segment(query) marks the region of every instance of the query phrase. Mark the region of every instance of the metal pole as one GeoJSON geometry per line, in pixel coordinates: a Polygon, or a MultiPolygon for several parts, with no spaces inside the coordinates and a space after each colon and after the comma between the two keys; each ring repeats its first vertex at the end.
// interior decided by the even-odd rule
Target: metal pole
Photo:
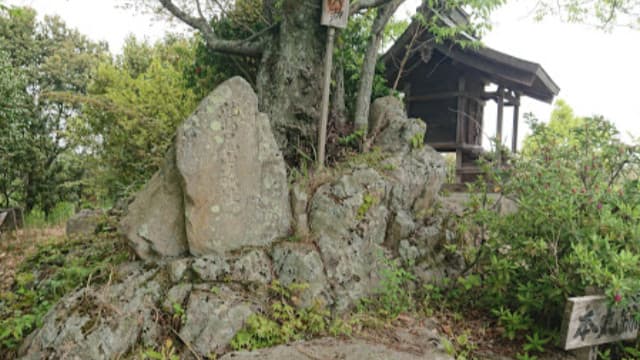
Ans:
{"type": "Polygon", "coordinates": [[[328,37],[326,46],[325,59],[324,76],[320,123],[318,145],[318,156],[317,160],[319,169],[320,168],[324,167],[327,126],[328,121],[329,103],[331,76],[333,57],[333,52],[335,33],[335,28],[329,26],[328,31],[328,37]]]}

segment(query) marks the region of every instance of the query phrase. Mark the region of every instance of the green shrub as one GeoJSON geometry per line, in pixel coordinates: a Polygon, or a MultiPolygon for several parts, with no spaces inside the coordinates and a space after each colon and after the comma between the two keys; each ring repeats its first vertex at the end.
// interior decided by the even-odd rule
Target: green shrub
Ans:
{"type": "Polygon", "coordinates": [[[640,183],[634,170],[639,162],[640,154],[638,147],[621,142],[613,125],[602,118],[596,117],[583,120],[561,137],[544,124],[532,121],[532,134],[526,142],[536,151],[526,151],[506,168],[492,172],[487,181],[477,183],[472,189],[481,191],[472,199],[469,220],[477,235],[483,242],[477,254],[477,262],[474,269],[481,278],[481,295],[477,304],[491,309],[507,331],[507,337],[513,338],[533,328],[559,329],[562,311],[567,297],[585,295],[588,288],[597,289],[624,305],[640,292],[640,183]],[[515,202],[519,209],[513,214],[499,215],[493,203],[485,196],[488,189],[499,191],[500,195],[515,202]]]}

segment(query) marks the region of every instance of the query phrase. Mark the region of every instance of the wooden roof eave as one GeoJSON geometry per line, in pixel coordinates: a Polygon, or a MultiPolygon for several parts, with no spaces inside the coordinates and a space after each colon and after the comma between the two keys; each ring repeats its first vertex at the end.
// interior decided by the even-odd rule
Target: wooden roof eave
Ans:
{"type": "MultiPolygon", "coordinates": [[[[560,89],[540,64],[521,59],[484,46],[473,48],[463,49],[457,45],[449,42],[442,44],[433,44],[434,48],[448,57],[457,62],[481,72],[494,83],[505,86],[522,93],[527,96],[549,103],[553,101],[554,97],[559,93],[560,89]]],[[[381,58],[387,68],[387,79],[398,77],[397,62],[405,56],[409,44],[416,31],[419,31],[419,23],[414,20],[394,45],[381,58]]],[[[443,18],[443,22],[449,25],[450,19],[443,18]]],[[[417,40],[424,44],[430,40],[417,40]]],[[[404,74],[403,78],[408,77],[404,74]]]]}

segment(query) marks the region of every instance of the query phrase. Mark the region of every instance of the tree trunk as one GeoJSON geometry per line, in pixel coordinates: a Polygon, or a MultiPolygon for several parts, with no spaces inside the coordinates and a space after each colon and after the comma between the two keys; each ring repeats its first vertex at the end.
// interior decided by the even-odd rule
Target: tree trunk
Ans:
{"type": "Polygon", "coordinates": [[[346,124],[346,116],[345,87],[344,69],[342,64],[338,63],[334,65],[334,73],[333,77],[335,85],[332,90],[331,107],[330,117],[335,121],[335,125],[339,132],[344,131],[346,124]]]}
{"type": "MultiPolygon", "coordinates": [[[[285,0],[281,2],[282,10],[276,12],[282,16],[280,25],[269,37],[266,42],[257,79],[257,87],[260,109],[268,114],[277,140],[289,164],[296,165],[300,156],[314,159],[316,155],[316,142],[322,92],[323,58],[327,31],[320,24],[321,2],[316,0],[285,0]]],[[[275,21],[276,0],[266,0],[264,4],[267,17],[275,21]]]]}
{"type": "Polygon", "coordinates": [[[405,0],[392,0],[391,2],[379,8],[378,13],[373,23],[371,36],[364,60],[356,102],[356,108],[354,118],[355,129],[364,131],[366,133],[368,125],[368,121],[371,98],[376,65],[378,60],[378,52],[383,38],[384,28],[398,8],[405,0]]]}

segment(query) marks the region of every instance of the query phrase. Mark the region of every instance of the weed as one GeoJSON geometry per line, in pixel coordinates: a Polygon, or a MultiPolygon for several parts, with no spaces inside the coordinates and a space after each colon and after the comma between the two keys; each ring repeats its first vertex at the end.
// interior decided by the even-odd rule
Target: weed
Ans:
{"type": "Polygon", "coordinates": [[[418,149],[424,147],[424,133],[416,133],[410,140],[410,142],[412,149],[418,149]]]}
{"type": "Polygon", "coordinates": [[[363,196],[363,201],[357,212],[357,219],[360,220],[364,219],[368,212],[371,207],[376,205],[378,203],[379,199],[375,196],[369,193],[365,193],[363,196]]]}
{"type": "Polygon", "coordinates": [[[142,359],[147,360],[179,360],[180,358],[176,353],[173,343],[171,339],[167,339],[161,348],[157,351],[150,349],[143,352],[141,354],[142,359]]]}
{"type": "Polygon", "coordinates": [[[533,352],[541,353],[544,352],[544,345],[548,343],[550,339],[548,338],[541,338],[538,333],[539,332],[534,332],[533,336],[526,335],[527,342],[524,346],[524,350],[526,353],[533,352]]]}
{"type": "Polygon", "coordinates": [[[527,318],[522,312],[518,311],[512,311],[504,307],[500,307],[499,309],[493,309],[492,312],[498,318],[499,324],[505,328],[504,336],[510,340],[514,340],[520,331],[528,329],[530,321],[527,318]]]}
{"type": "Polygon", "coordinates": [[[400,266],[397,260],[390,260],[382,257],[382,265],[379,272],[380,276],[380,286],[376,296],[369,298],[362,299],[359,305],[359,312],[371,312],[385,319],[395,319],[399,314],[415,309],[415,304],[412,291],[408,290],[411,282],[415,281],[415,276],[400,266]]]}
{"type": "Polygon", "coordinates": [[[359,145],[364,135],[364,130],[357,130],[350,134],[339,139],[339,144],[344,146],[348,146],[357,148],[359,145]]]}
{"type": "Polygon", "coordinates": [[[180,321],[182,324],[186,319],[186,314],[184,309],[181,304],[177,303],[173,303],[172,305],[173,313],[173,318],[180,321]]]}
{"type": "Polygon", "coordinates": [[[278,281],[274,281],[268,290],[272,294],[273,300],[268,311],[263,314],[253,314],[246,320],[245,325],[234,337],[231,342],[231,347],[236,350],[245,349],[252,350],[304,339],[327,333],[327,328],[336,332],[342,331],[347,332],[336,325],[328,327],[332,324],[329,311],[325,309],[323,305],[318,302],[307,308],[297,308],[294,304],[294,298],[298,296],[301,292],[309,287],[305,284],[292,284],[288,286],[281,285],[278,281]]]}
{"type": "Polygon", "coordinates": [[[468,330],[460,335],[453,337],[452,340],[445,338],[442,339],[442,342],[445,352],[449,355],[453,357],[457,360],[465,360],[473,358],[473,352],[477,349],[477,345],[471,340],[470,335],[470,331],[468,330]]]}

